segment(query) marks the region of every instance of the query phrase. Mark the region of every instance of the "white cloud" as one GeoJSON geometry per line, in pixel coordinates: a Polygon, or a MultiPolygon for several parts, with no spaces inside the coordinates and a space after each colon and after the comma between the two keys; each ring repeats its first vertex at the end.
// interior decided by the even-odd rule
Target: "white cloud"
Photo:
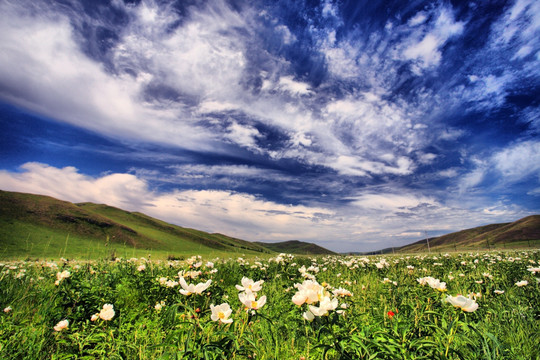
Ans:
{"type": "Polygon", "coordinates": [[[480,166],[463,176],[459,180],[459,185],[460,193],[463,193],[476,186],[480,184],[484,180],[487,170],[484,166],[480,166]]]}
{"type": "Polygon", "coordinates": [[[420,11],[414,15],[408,22],[408,25],[413,27],[419,25],[423,24],[427,19],[428,18],[428,14],[427,13],[423,11],[420,11]]]}
{"type": "Polygon", "coordinates": [[[389,212],[396,212],[418,207],[423,204],[434,205],[438,205],[436,200],[432,198],[410,194],[384,193],[366,193],[356,198],[353,203],[356,206],[364,209],[389,212]]]}
{"type": "MultiPolygon", "coordinates": [[[[515,207],[502,204],[486,206],[475,199],[473,208],[464,208],[461,199],[458,206],[451,207],[440,202],[432,196],[428,196],[405,189],[367,189],[349,200],[348,205],[330,208],[316,204],[306,205],[281,204],[263,199],[253,195],[224,190],[174,190],[167,192],[157,192],[149,187],[148,183],[134,174],[109,174],[93,177],[82,174],[72,167],[59,168],[37,163],[27,163],[21,167],[21,172],[0,171],[0,182],[3,190],[47,195],[67,201],[104,203],[130,211],[139,211],[171,223],[211,232],[218,232],[248,240],[281,241],[295,239],[314,242],[338,251],[360,251],[375,250],[388,245],[391,238],[397,245],[403,245],[413,240],[415,235],[408,229],[424,229],[428,231],[452,231],[484,224],[513,220],[530,214],[515,207]]],[[[200,170],[209,172],[250,174],[258,170],[233,167],[229,170],[209,167],[200,170]]]]}
{"type": "Polygon", "coordinates": [[[233,122],[227,129],[227,133],[226,137],[235,143],[241,146],[258,152],[258,148],[256,142],[256,138],[261,137],[261,135],[257,129],[253,127],[239,124],[237,122],[233,122]]]}
{"type": "Polygon", "coordinates": [[[506,181],[513,182],[522,180],[532,175],[540,176],[540,142],[531,140],[517,143],[495,154],[492,158],[494,166],[503,176],[506,181]]]}
{"type": "MultiPolygon", "coordinates": [[[[2,3],[0,14],[0,68],[13,70],[0,72],[0,81],[8,90],[0,95],[5,100],[48,116],[115,138],[124,138],[169,144],[197,151],[212,152],[228,151],[231,143],[273,158],[293,158],[310,164],[328,166],[347,174],[410,174],[415,168],[411,154],[425,146],[425,131],[417,123],[431,105],[384,100],[397,73],[390,60],[385,60],[386,38],[370,39],[371,53],[359,53],[363,39],[352,38],[337,41],[335,31],[340,25],[337,8],[329,2],[320,6],[326,15],[335,18],[330,28],[320,29],[319,50],[326,54],[330,73],[330,83],[314,89],[308,82],[291,76],[291,65],[282,57],[260,50],[266,68],[258,73],[249,67],[250,56],[257,48],[252,39],[260,15],[246,6],[240,14],[222,1],[213,2],[211,6],[191,7],[183,19],[165,3],[144,0],[138,5],[125,6],[120,2],[113,3],[128,13],[130,19],[120,31],[118,42],[109,50],[114,73],[107,72],[103,65],[87,57],[80,48],[72,24],[84,23],[84,13],[74,14],[72,18],[53,12],[44,2],[37,11],[27,11],[23,2],[2,3]],[[219,112],[226,112],[228,116],[241,116],[266,125],[288,137],[287,146],[269,151],[256,145],[262,134],[253,126],[234,122],[226,128],[219,112]],[[368,91],[349,93],[334,101],[324,100],[325,89],[334,79],[359,77],[373,87],[368,91]],[[255,94],[244,85],[247,75],[258,77],[262,84],[255,94]],[[153,96],[152,89],[166,89],[167,96],[153,96]],[[398,149],[393,160],[385,158],[389,148],[398,149]]],[[[451,31],[437,30],[441,38],[455,33],[456,24],[441,10],[436,22],[449,24],[451,31]]],[[[273,29],[288,43],[295,41],[287,28],[272,18],[273,29]]]]}
{"type": "Polygon", "coordinates": [[[451,169],[446,169],[438,172],[437,175],[444,178],[453,178],[457,176],[458,176],[458,170],[455,168],[449,168],[451,169]]]}
{"type": "Polygon", "coordinates": [[[292,76],[284,76],[279,79],[279,87],[289,92],[294,95],[307,95],[312,93],[309,84],[302,82],[295,81],[292,76]]]}
{"type": "Polygon", "coordinates": [[[477,158],[473,159],[474,167],[471,171],[463,175],[459,180],[459,185],[460,193],[464,193],[482,183],[488,176],[491,180],[495,178],[498,179],[494,187],[509,186],[518,182],[523,181],[532,176],[540,177],[540,142],[530,140],[512,144],[505,148],[492,154],[485,159],[481,160],[477,158]]]}
{"type": "MultiPolygon", "coordinates": [[[[47,116],[115,137],[119,134],[124,137],[171,143],[181,143],[187,148],[208,150],[214,146],[212,134],[176,120],[181,115],[190,118],[181,104],[172,103],[165,107],[158,103],[143,102],[144,89],[155,79],[155,74],[144,71],[137,63],[136,76],[121,71],[116,75],[107,73],[102,65],[95,62],[86,56],[77,45],[71,21],[81,20],[75,17],[70,19],[45,7],[26,11],[25,2],[11,3],[1,2],[0,7],[0,50],[3,55],[0,59],[0,68],[9,70],[0,71],[0,82],[5,90],[0,96],[5,100],[47,116]]],[[[147,57],[152,57],[159,52],[150,40],[138,38],[137,47],[147,57]]],[[[132,62],[142,55],[133,50],[129,56],[132,62]]],[[[128,44],[134,35],[126,34],[124,39],[128,44]]],[[[128,46],[123,42],[116,51],[120,52],[128,46]]]]}
{"type": "Polygon", "coordinates": [[[420,60],[422,68],[427,68],[438,65],[441,58],[441,54],[438,50],[440,43],[438,39],[432,34],[428,34],[419,42],[411,45],[405,49],[404,53],[403,53],[406,59],[420,60]]]}
{"type": "Polygon", "coordinates": [[[74,167],[57,168],[37,163],[28,163],[20,167],[24,172],[14,173],[0,170],[0,181],[3,190],[33,193],[46,195],[72,202],[89,202],[103,203],[132,211],[139,211],[169,222],[212,232],[219,232],[249,240],[267,239],[280,240],[288,240],[298,238],[317,238],[318,233],[334,221],[326,219],[333,216],[333,211],[320,207],[311,207],[299,205],[286,205],[260,199],[253,195],[228,191],[197,190],[175,191],[164,193],[156,193],[149,188],[146,182],[131,174],[111,174],[98,177],[92,177],[81,174],[74,167]]]}
{"type": "Polygon", "coordinates": [[[437,67],[441,61],[442,55],[441,50],[445,43],[453,37],[460,35],[464,29],[464,23],[455,20],[451,10],[443,5],[433,10],[432,16],[436,20],[425,23],[427,15],[423,10],[410,20],[409,24],[414,30],[410,36],[404,41],[402,53],[403,58],[407,60],[414,60],[413,71],[419,75],[426,69],[437,67]],[[423,27],[418,25],[423,23],[423,27]]]}
{"type": "Polygon", "coordinates": [[[148,189],[147,184],[133,175],[127,174],[111,174],[96,178],[80,174],[77,169],[73,167],[57,168],[39,163],[27,163],[21,166],[22,173],[12,173],[5,171],[0,171],[0,181],[4,190],[32,193],[46,195],[72,202],[88,202],[104,203],[129,210],[137,210],[151,199],[153,195],[148,189]]]}

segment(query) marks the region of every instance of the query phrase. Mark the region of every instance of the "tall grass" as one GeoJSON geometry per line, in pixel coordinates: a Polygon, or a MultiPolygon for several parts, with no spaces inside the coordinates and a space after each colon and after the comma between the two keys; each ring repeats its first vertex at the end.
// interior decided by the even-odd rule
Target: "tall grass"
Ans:
{"type": "Polygon", "coordinates": [[[528,359],[539,359],[540,323],[538,274],[529,269],[539,268],[540,251],[502,253],[400,256],[374,257],[298,257],[283,255],[269,259],[213,259],[213,266],[204,259],[193,258],[182,261],[158,261],[141,258],[110,261],[5,262],[0,265],[0,309],[12,308],[0,314],[0,359],[11,359],[528,359]],[[349,290],[353,296],[337,296],[340,306],[308,322],[303,316],[310,306],[293,304],[292,298],[305,278],[313,278],[330,293],[337,288],[349,290]],[[243,277],[264,282],[256,298],[267,297],[267,303],[259,309],[246,311],[246,306],[240,302],[238,286],[243,277]],[[182,295],[178,283],[180,270],[188,283],[196,284],[211,279],[211,284],[202,294],[182,295]],[[448,295],[468,295],[478,303],[478,310],[466,312],[445,301],[448,295]],[[212,321],[210,305],[229,304],[233,311],[231,325],[212,321]],[[422,286],[417,279],[429,276],[446,282],[446,291],[439,291],[429,286],[422,286]],[[93,315],[99,314],[104,304],[113,304],[115,313],[111,320],[92,319],[93,315]],[[70,326],[60,331],[54,331],[55,325],[66,318],[70,326]],[[515,283],[527,279],[528,285],[519,288],[515,283]],[[59,275],[64,271],[70,272],[66,278],[59,275]]]}

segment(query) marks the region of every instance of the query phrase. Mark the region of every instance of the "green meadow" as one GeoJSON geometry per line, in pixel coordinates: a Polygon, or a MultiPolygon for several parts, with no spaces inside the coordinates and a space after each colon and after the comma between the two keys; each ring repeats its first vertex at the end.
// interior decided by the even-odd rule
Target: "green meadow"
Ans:
{"type": "Polygon", "coordinates": [[[524,359],[538,359],[540,338],[539,286],[540,251],[446,253],[386,256],[319,256],[315,257],[287,255],[259,258],[254,256],[216,257],[190,257],[181,261],[123,257],[112,260],[6,261],[0,264],[0,346],[0,358],[5,359],[524,359]]]}

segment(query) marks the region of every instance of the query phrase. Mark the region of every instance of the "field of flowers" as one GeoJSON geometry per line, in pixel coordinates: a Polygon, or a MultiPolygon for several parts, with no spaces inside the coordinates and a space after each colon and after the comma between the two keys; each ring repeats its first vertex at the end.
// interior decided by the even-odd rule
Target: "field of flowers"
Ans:
{"type": "Polygon", "coordinates": [[[206,259],[196,256],[183,261],[149,261],[143,258],[109,261],[4,262],[0,264],[0,359],[528,359],[540,359],[540,251],[502,252],[372,257],[297,257],[285,254],[265,259],[206,259]]]}

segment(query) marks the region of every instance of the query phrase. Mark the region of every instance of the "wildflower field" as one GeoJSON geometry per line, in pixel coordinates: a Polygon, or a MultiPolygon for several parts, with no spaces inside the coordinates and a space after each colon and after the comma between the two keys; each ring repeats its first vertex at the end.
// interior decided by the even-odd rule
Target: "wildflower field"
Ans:
{"type": "Polygon", "coordinates": [[[109,261],[3,262],[0,266],[0,359],[528,359],[540,359],[540,251],[502,252],[371,257],[297,257],[285,254],[265,259],[204,259],[197,256],[181,261],[149,261],[143,258],[109,261]]]}

